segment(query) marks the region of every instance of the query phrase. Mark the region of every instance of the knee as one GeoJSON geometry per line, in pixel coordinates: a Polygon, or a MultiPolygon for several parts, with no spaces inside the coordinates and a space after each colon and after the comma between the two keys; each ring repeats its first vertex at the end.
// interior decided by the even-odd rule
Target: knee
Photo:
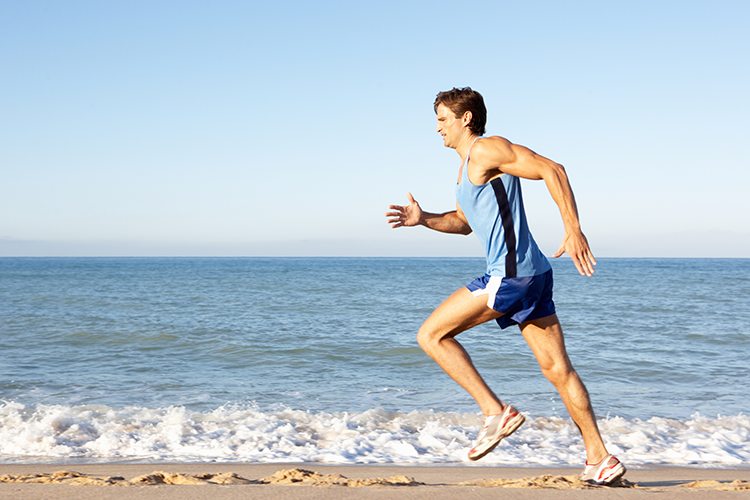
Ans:
{"type": "Polygon", "coordinates": [[[417,334],[417,339],[418,343],[423,350],[429,355],[437,348],[439,343],[441,339],[439,334],[433,330],[429,328],[424,325],[421,326],[417,334]]]}
{"type": "Polygon", "coordinates": [[[545,377],[556,387],[564,384],[572,377],[576,375],[575,371],[568,360],[562,360],[562,361],[550,363],[545,365],[541,365],[541,370],[545,377]]]}
{"type": "Polygon", "coordinates": [[[428,332],[423,325],[419,330],[417,334],[417,341],[421,348],[426,351],[430,348],[431,336],[428,332]]]}

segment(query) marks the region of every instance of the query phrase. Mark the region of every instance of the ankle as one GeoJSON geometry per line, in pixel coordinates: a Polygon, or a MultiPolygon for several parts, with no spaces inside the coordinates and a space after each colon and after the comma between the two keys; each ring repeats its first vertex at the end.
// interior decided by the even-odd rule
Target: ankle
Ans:
{"type": "Polygon", "coordinates": [[[497,404],[493,404],[482,410],[483,416],[487,417],[500,414],[506,409],[506,405],[502,403],[497,404]]]}
{"type": "Polygon", "coordinates": [[[596,465],[602,462],[609,455],[606,451],[602,454],[591,455],[587,456],[586,465],[596,465]]]}

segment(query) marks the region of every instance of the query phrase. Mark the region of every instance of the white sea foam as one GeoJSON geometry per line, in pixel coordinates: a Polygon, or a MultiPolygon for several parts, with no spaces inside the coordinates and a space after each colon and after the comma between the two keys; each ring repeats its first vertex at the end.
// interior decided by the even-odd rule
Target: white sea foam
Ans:
{"type": "MultiPolygon", "coordinates": [[[[180,407],[153,409],[134,407],[118,409],[101,406],[39,406],[31,409],[11,401],[0,405],[0,461],[15,461],[21,457],[45,459],[87,459],[252,462],[393,463],[418,464],[465,462],[467,452],[481,422],[479,415],[416,411],[404,414],[375,409],[360,413],[312,413],[287,409],[267,413],[254,408],[226,406],[207,413],[192,412],[180,407]]],[[[652,418],[648,420],[627,420],[617,417],[600,420],[599,424],[610,451],[629,464],[678,464],[682,465],[741,464],[750,462],[750,417],[744,415],[710,418],[695,415],[687,421],[652,418]]],[[[578,465],[584,460],[584,450],[578,431],[568,419],[527,416],[526,424],[480,463],[486,465],[532,465],[539,464],[578,465]]]]}

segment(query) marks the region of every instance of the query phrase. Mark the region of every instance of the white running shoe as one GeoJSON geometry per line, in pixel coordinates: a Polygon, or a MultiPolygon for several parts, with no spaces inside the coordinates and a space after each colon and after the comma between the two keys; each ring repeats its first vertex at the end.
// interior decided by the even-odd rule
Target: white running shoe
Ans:
{"type": "Polygon", "coordinates": [[[625,474],[626,469],[617,458],[610,454],[605,457],[602,461],[596,464],[590,464],[586,462],[584,471],[581,476],[581,480],[597,485],[609,485],[620,479],[625,474]]]}
{"type": "Polygon", "coordinates": [[[510,435],[518,429],[525,420],[525,417],[518,412],[513,406],[506,405],[502,413],[485,417],[483,427],[478,436],[475,446],[469,451],[468,458],[473,461],[481,459],[493,450],[500,442],[504,438],[510,435]]]}

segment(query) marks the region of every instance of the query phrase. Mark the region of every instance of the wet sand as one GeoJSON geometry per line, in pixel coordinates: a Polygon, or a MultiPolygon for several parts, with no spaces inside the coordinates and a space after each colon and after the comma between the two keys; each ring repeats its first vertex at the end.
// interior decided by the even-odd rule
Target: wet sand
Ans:
{"type": "Polygon", "coordinates": [[[83,499],[219,499],[277,498],[292,499],[354,498],[363,499],[481,499],[492,498],[515,499],[556,499],[587,498],[598,499],[683,498],[706,499],[739,497],[750,498],[750,470],[650,467],[629,470],[621,484],[614,487],[596,487],[580,482],[577,468],[520,468],[453,466],[388,466],[297,464],[219,464],[215,463],[161,464],[0,465],[0,498],[29,499],[70,498],[83,499]]]}

